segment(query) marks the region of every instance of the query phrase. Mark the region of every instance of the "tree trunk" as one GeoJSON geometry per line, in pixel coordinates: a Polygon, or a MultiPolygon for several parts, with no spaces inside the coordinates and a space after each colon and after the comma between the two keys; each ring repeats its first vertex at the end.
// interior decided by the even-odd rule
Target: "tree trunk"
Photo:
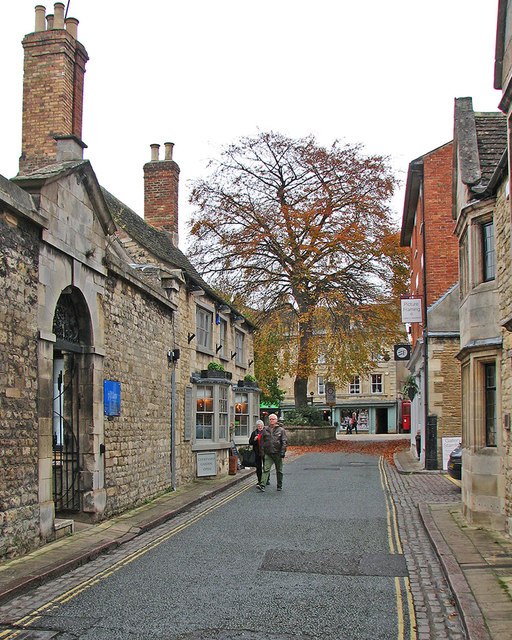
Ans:
{"type": "Polygon", "coordinates": [[[300,334],[298,348],[298,362],[297,373],[294,384],[295,407],[307,406],[307,391],[308,380],[311,368],[311,353],[312,323],[310,314],[308,313],[309,309],[305,304],[304,309],[299,317],[299,330],[300,334]]]}
{"type": "Polygon", "coordinates": [[[307,388],[308,378],[300,378],[297,376],[294,382],[294,392],[295,406],[298,407],[307,406],[307,388]]]}

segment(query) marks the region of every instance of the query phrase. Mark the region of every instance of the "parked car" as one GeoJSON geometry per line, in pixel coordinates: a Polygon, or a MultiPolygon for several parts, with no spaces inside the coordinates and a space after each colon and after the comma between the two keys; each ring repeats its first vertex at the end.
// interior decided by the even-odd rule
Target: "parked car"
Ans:
{"type": "Polygon", "coordinates": [[[460,445],[455,449],[454,449],[450,455],[448,463],[448,473],[453,479],[461,480],[462,458],[462,445],[460,445]]]}

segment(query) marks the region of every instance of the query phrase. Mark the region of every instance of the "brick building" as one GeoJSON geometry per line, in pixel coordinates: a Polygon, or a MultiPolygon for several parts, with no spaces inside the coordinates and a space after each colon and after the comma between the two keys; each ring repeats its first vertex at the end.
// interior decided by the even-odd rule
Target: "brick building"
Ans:
{"type": "Polygon", "coordinates": [[[259,390],[244,385],[244,375],[253,372],[252,324],[211,290],[177,246],[177,197],[179,168],[172,158],[172,145],[168,144],[162,161],[154,144],[150,162],[145,165],[145,220],[101,187],[89,161],[84,159],[81,132],[83,83],[87,52],[77,40],[77,20],[64,18],[64,4],[56,3],[53,16],[36,6],[36,29],[23,40],[25,52],[22,151],[19,174],[10,181],[0,175],[0,275],[3,297],[0,313],[0,443],[2,462],[0,481],[0,557],[14,556],[55,537],[56,527],[77,519],[99,520],[138,505],[198,476],[227,474],[230,442],[246,443],[259,409],[259,390]],[[223,363],[225,371],[206,378],[209,362],[223,363]]]}
{"type": "Polygon", "coordinates": [[[417,382],[418,391],[411,403],[411,447],[428,469],[443,468],[443,438],[461,438],[460,369],[455,357],[459,349],[458,290],[458,243],[454,231],[454,221],[452,215],[452,167],[453,143],[449,142],[411,162],[408,172],[400,241],[401,245],[410,249],[410,296],[421,300],[422,321],[411,323],[412,354],[408,369],[417,382]]]}

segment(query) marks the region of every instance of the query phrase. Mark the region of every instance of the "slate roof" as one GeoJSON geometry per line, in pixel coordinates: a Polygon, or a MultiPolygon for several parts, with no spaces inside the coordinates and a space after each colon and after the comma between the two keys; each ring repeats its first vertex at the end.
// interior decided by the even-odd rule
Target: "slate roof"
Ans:
{"type": "Polygon", "coordinates": [[[489,184],[507,147],[507,127],[506,116],[500,112],[491,112],[481,113],[475,112],[475,122],[477,138],[478,151],[482,176],[481,181],[482,186],[487,187],[489,184]]]}
{"type": "MultiPolygon", "coordinates": [[[[101,187],[104,198],[108,208],[118,227],[123,230],[158,259],[166,263],[173,268],[177,268],[183,270],[186,279],[200,286],[212,297],[221,303],[226,304],[224,300],[205,282],[196,269],[184,254],[174,245],[168,232],[154,228],[146,222],[130,208],[114,196],[105,188],[101,187]]],[[[250,326],[255,326],[249,320],[245,319],[250,326]]]]}

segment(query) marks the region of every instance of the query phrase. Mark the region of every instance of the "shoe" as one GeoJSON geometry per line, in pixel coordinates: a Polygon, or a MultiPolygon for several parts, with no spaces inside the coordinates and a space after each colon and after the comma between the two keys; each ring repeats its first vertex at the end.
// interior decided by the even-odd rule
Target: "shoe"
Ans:
{"type": "Polygon", "coordinates": [[[259,484],[257,484],[256,487],[259,491],[264,492],[265,492],[265,487],[263,485],[259,484]]]}
{"type": "Polygon", "coordinates": [[[268,487],[270,484],[270,480],[268,480],[266,484],[268,487]]]}
{"type": "Polygon", "coordinates": [[[283,488],[279,486],[278,488],[277,486],[277,491],[281,491],[282,489],[283,488]]]}

